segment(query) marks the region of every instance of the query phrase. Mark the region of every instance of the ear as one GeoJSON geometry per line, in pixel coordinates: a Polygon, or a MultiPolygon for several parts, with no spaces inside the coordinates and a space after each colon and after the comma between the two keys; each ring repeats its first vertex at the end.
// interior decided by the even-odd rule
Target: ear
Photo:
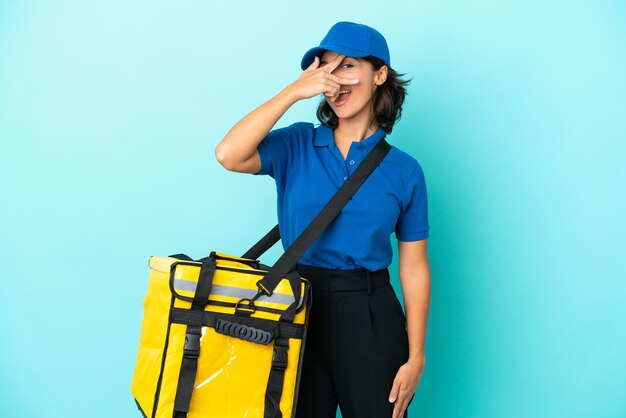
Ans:
{"type": "Polygon", "coordinates": [[[378,85],[382,85],[386,81],[388,73],[388,67],[384,64],[377,72],[375,78],[375,83],[378,85]]]}

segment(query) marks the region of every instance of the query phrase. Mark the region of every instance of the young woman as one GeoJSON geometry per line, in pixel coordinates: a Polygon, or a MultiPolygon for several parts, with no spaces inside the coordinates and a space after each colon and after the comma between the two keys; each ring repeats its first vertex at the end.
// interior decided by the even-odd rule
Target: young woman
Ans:
{"type": "MultiPolygon", "coordinates": [[[[298,261],[297,270],[312,283],[313,299],[296,410],[296,418],[335,418],[338,404],[344,418],[408,418],[407,408],[412,400],[425,364],[425,339],[430,296],[430,273],[427,255],[428,222],[426,189],[423,171],[415,158],[394,146],[333,222],[298,261]],[[399,273],[406,315],[390,283],[388,268],[392,258],[390,236],[394,231],[398,240],[399,273]]],[[[267,174],[275,178],[278,194],[278,220],[284,249],[288,248],[380,140],[391,132],[401,113],[406,83],[391,67],[387,43],[379,32],[367,25],[339,21],[329,31],[318,47],[310,48],[301,61],[302,74],[274,97],[248,114],[233,127],[215,149],[216,158],[228,170],[245,173],[267,174]],[[301,121],[279,129],[272,128],[294,102],[323,94],[317,113],[321,126],[301,121]]]]}

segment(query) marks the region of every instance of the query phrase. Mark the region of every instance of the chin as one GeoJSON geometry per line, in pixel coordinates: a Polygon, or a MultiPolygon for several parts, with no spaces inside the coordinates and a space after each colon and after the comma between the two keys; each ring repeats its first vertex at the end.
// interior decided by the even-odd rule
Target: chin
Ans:
{"type": "Polygon", "coordinates": [[[353,113],[348,111],[343,110],[345,109],[341,109],[338,111],[336,110],[334,111],[336,116],[341,119],[349,118],[349,117],[353,116],[353,113]]]}
{"type": "Polygon", "coordinates": [[[357,115],[359,112],[354,110],[355,109],[346,109],[340,108],[342,109],[334,110],[336,115],[339,119],[348,119],[353,117],[357,115]]]}

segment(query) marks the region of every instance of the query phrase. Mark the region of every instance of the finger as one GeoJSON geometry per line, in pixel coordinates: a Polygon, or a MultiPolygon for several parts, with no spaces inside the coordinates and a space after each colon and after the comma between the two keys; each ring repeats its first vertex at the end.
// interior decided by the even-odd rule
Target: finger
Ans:
{"type": "Polygon", "coordinates": [[[319,64],[319,57],[317,56],[315,56],[313,62],[309,65],[305,71],[306,72],[312,71],[318,68],[319,64]]]}
{"type": "Polygon", "coordinates": [[[400,403],[398,401],[394,406],[393,417],[396,418],[402,418],[404,414],[406,408],[406,404],[404,402],[400,403]]]}
{"type": "Polygon", "coordinates": [[[327,94],[327,96],[331,102],[333,102],[337,99],[339,95],[339,91],[338,90],[331,93],[327,94]]]}
{"type": "Polygon", "coordinates": [[[390,394],[389,398],[389,402],[395,402],[398,396],[398,394],[400,386],[400,382],[396,380],[394,380],[390,394]]]}
{"type": "Polygon", "coordinates": [[[394,418],[402,418],[404,413],[404,411],[406,408],[406,403],[404,398],[400,399],[398,399],[395,403],[392,415],[393,417],[394,418]]]}
{"type": "Polygon", "coordinates": [[[326,96],[331,98],[331,100],[333,103],[338,96],[340,91],[341,86],[337,83],[333,82],[329,80],[326,80],[324,90],[326,96]]]}
{"type": "Polygon", "coordinates": [[[345,56],[346,55],[343,55],[339,54],[331,61],[323,67],[328,73],[332,73],[332,72],[341,62],[345,56]]]}
{"type": "Polygon", "coordinates": [[[357,78],[340,77],[332,74],[328,74],[329,78],[334,81],[340,84],[346,85],[350,85],[359,83],[359,79],[357,78]]]}
{"type": "Polygon", "coordinates": [[[404,416],[406,409],[407,411],[408,406],[408,402],[404,401],[402,407],[400,411],[400,417],[398,418],[402,418],[404,416]]]}

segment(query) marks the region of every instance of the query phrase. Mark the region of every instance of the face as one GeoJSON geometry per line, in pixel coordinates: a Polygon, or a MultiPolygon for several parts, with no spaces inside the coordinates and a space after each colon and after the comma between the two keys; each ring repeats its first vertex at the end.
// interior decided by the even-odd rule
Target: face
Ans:
{"type": "MultiPolygon", "coordinates": [[[[345,99],[343,94],[333,103],[330,97],[325,97],[326,101],[331,107],[339,119],[347,119],[366,114],[369,121],[373,119],[373,96],[376,89],[385,82],[387,74],[387,66],[382,66],[378,71],[374,71],[371,63],[361,58],[350,57],[346,56],[338,66],[333,70],[332,74],[341,77],[360,79],[357,84],[342,84],[340,91],[345,90],[351,90],[345,99]]],[[[324,66],[334,59],[339,54],[332,51],[326,51],[322,54],[320,65],[324,66]]]]}

